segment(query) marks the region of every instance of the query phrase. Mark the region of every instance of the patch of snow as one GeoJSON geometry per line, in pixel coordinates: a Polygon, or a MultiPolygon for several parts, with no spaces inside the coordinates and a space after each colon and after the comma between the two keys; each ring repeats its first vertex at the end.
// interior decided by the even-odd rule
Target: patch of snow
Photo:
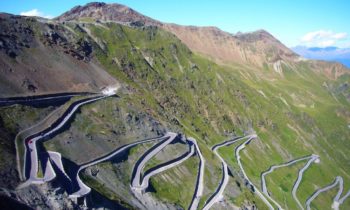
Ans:
{"type": "Polygon", "coordinates": [[[116,94],[117,90],[119,89],[119,85],[113,85],[115,86],[110,86],[106,87],[102,90],[102,94],[105,95],[110,96],[116,94]]]}

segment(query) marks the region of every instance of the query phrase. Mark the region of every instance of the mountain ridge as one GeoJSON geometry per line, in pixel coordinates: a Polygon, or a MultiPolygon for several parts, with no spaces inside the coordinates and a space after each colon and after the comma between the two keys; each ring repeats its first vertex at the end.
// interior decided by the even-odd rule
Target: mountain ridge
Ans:
{"type": "MultiPolygon", "coordinates": [[[[220,64],[229,65],[239,64],[262,68],[266,65],[278,72],[283,72],[283,67],[279,68],[282,62],[292,67],[295,63],[303,62],[306,60],[297,54],[286,46],[267,31],[262,29],[251,32],[232,34],[222,30],[215,26],[185,26],[174,23],[164,23],[144,15],[124,5],[115,3],[111,4],[93,2],[82,6],[78,6],[67,12],[55,18],[55,20],[62,21],[73,21],[82,20],[85,18],[96,21],[111,21],[129,25],[144,26],[156,26],[164,29],[174,34],[193,51],[209,58],[220,64]]],[[[337,75],[330,72],[324,72],[325,75],[334,78],[340,75],[350,73],[345,66],[335,65],[337,75]]],[[[316,65],[320,68],[325,63],[321,62],[316,65]]]]}

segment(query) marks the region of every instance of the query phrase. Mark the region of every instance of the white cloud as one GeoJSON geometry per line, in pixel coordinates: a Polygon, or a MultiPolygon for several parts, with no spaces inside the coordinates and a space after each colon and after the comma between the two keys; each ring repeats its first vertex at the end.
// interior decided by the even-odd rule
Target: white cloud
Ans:
{"type": "Polygon", "coordinates": [[[305,42],[309,42],[315,40],[315,39],[319,39],[332,35],[332,32],[328,31],[320,30],[318,31],[310,32],[304,35],[301,39],[301,41],[305,42]]]}
{"type": "Polygon", "coordinates": [[[332,38],[333,37],[335,39],[343,39],[347,37],[347,33],[346,33],[342,32],[344,33],[339,33],[333,34],[332,38]]]}
{"type": "Polygon", "coordinates": [[[317,30],[319,31],[315,31],[307,33],[302,37],[301,38],[300,40],[303,45],[310,46],[315,46],[322,47],[333,46],[339,44],[339,42],[347,38],[348,36],[348,34],[344,32],[336,33],[330,30],[317,30]]]}
{"type": "Polygon", "coordinates": [[[20,15],[25,16],[36,16],[50,19],[52,18],[54,18],[50,15],[45,14],[37,9],[33,9],[28,11],[22,12],[21,11],[20,15]]]}
{"type": "Polygon", "coordinates": [[[322,47],[333,46],[336,42],[333,40],[325,40],[323,41],[322,41],[317,44],[320,44],[318,45],[322,47]]]}

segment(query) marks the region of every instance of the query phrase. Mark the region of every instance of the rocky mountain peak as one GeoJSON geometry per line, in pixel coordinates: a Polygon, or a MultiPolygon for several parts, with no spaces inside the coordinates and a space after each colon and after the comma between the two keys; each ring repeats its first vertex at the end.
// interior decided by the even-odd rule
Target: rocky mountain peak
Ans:
{"type": "MultiPolygon", "coordinates": [[[[280,45],[279,47],[287,48],[276,38],[271,34],[265,30],[264,29],[260,29],[252,32],[243,33],[239,32],[234,35],[235,38],[243,42],[253,43],[256,42],[261,42],[273,44],[280,45]]],[[[289,51],[291,50],[289,49],[288,49],[289,51]]],[[[287,50],[286,48],[285,50],[287,50]]]]}
{"type": "Polygon", "coordinates": [[[109,4],[98,2],[93,2],[87,4],[83,6],[77,6],[69,11],[64,13],[56,18],[55,19],[59,21],[77,21],[87,19],[103,21],[110,21],[122,23],[127,23],[140,22],[145,25],[161,25],[160,22],[143,15],[132,9],[124,5],[115,3],[109,4]]]}
{"type": "Polygon", "coordinates": [[[106,3],[102,2],[92,2],[88,3],[84,6],[89,7],[101,7],[106,5],[106,3]]]}

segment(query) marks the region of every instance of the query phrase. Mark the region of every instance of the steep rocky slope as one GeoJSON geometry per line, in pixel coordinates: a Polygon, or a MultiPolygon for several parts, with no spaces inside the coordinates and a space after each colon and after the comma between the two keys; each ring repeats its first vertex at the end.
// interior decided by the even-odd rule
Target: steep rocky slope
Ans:
{"type": "Polygon", "coordinates": [[[45,23],[33,18],[26,18],[5,14],[0,14],[0,66],[1,70],[0,79],[0,96],[32,95],[62,92],[96,92],[108,85],[116,83],[116,80],[106,73],[101,66],[92,56],[91,44],[85,40],[75,36],[71,31],[65,29],[64,25],[58,25],[54,23],[45,23]]]}
{"type": "MultiPolygon", "coordinates": [[[[251,142],[241,154],[241,160],[248,176],[260,189],[260,174],[271,166],[302,156],[319,154],[321,162],[312,166],[305,174],[297,195],[303,203],[317,188],[327,185],[337,176],[343,176],[346,190],[350,187],[349,157],[350,115],[350,78],[341,65],[335,68],[333,64],[301,60],[265,31],[233,36],[214,28],[186,28],[183,33],[199,30],[208,31],[220,40],[227,36],[235,38],[252,53],[246,60],[239,53],[233,63],[219,65],[192,47],[181,37],[163,29],[163,25],[143,24],[141,15],[123,6],[92,3],[85,7],[77,7],[51,23],[33,22],[39,26],[37,33],[45,33],[48,26],[53,25],[52,33],[71,34],[65,45],[78,47],[76,40],[84,40],[90,48],[88,56],[77,50],[68,55],[79,62],[74,67],[78,68],[81,63],[96,63],[109,75],[122,85],[117,97],[108,98],[82,107],[65,129],[42,144],[45,149],[62,152],[65,164],[72,168],[106,154],[127,143],[146,138],[160,135],[169,130],[196,138],[206,161],[203,196],[200,200],[199,209],[212,196],[220,182],[222,174],[221,163],[211,150],[211,146],[231,138],[255,131],[260,138],[251,142]],[[114,21],[94,21],[96,7],[100,15],[118,19],[122,13],[125,17],[114,21]],[[250,47],[256,45],[256,56],[250,47]],[[79,55],[83,56],[83,61],[79,61],[79,55]]],[[[130,189],[131,170],[141,153],[153,145],[142,145],[127,152],[121,157],[87,168],[83,173],[83,181],[105,198],[96,200],[97,195],[91,194],[92,206],[120,203],[127,208],[187,208],[194,190],[198,159],[192,158],[181,166],[169,170],[152,178],[152,190],[144,194],[143,201],[136,197],[130,189]]],[[[267,208],[244,178],[234,154],[237,144],[220,149],[219,153],[228,163],[231,176],[222,202],[215,204],[214,209],[237,208],[267,208]]],[[[14,145],[9,143],[15,134],[40,120],[56,107],[35,107],[17,105],[0,108],[1,126],[5,133],[0,136],[2,150],[15,162],[14,145]]],[[[0,182],[2,188],[7,190],[16,199],[32,207],[53,208],[57,205],[65,205],[69,208],[81,208],[75,202],[67,197],[67,191],[58,180],[48,184],[14,190],[20,180],[16,179],[10,186],[6,186],[6,181],[0,182]]],[[[287,209],[293,209],[297,206],[291,195],[291,189],[299,168],[294,167],[274,172],[268,184],[270,193],[287,209]]],[[[184,147],[173,144],[170,151],[166,150],[151,160],[151,166],[183,152],[184,147]]],[[[330,200],[315,200],[314,207],[331,206],[330,200]]],[[[28,18],[8,16],[21,22],[33,19],[28,18]]],[[[13,172],[4,170],[7,181],[13,172]]],[[[345,202],[341,208],[347,209],[350,204],[345,202]]],[[[8,60],[12,52],[1,57],[8,60]]],[[[213,48],[220,44],[212,42],[213,48]]],[[[200,33],[194,32],[193,38],[200,33]]]]}
{"type": "Polygon", "coordinates": [[[277,40],[269,33],[263,30],[250,33],[242,33],[234,35],[223,31],[215,27],[205,27],[183,26],[172,24],[168,24],[163,27],[173,33],[194,51],[208,56],[222,63],[228,63],[249,64],[258,66],[262,66],[265,63],[272,63],[279,60],[292,61],[298,59],[298,55],[294,53],[277,40]]]}

